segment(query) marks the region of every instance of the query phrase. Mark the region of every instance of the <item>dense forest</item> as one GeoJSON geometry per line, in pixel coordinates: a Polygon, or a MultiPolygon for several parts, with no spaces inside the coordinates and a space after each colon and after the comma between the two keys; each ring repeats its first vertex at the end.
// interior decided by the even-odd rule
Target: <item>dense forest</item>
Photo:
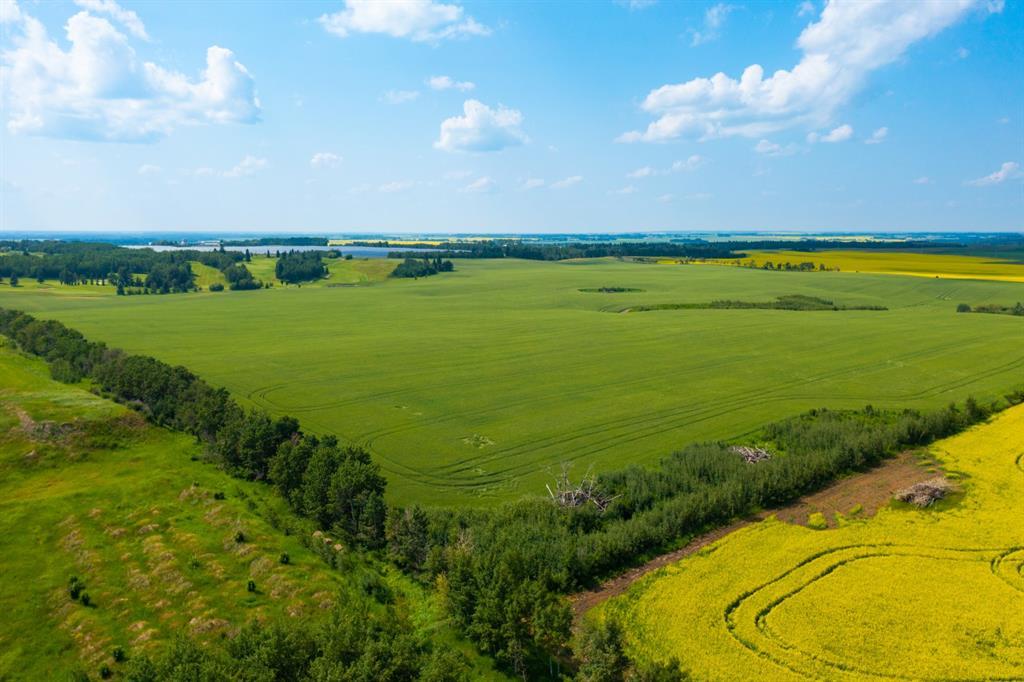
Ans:
{"type": "Polygon", "coordinates": [[[444,260],[438,255],[433,257],[424,256],[420,259],[408,257],[393,270],[390,276],[397,278],[416,278],[429,276],[444,272],[450,272],[454,270],[454,264],[449,260],[444,260]]]}
{"type": "MultiPolygon", "coordinates": [[[[272,484],[297,512],[354,546],[381,553],[406,572],[439,590],[450,618],[480,649],[523,678],[547,673],[552,661],[565,659],[570,643],[571,616],[566,595],[635,564],[647,556],[679,545],[698,533],[760,509],[785,503],[847,472],[871,466],[905,448],[923,445],[982,420],[1001,405],[983,405],[974,400],[935,411],[817,410],[764,428],[750,440],[774,455],[751,465],[727,443],[696,443],[668,456],[655,468],[633,467],[599,475],[593,483],[603,504],[565,505],[543,497],[526,498],[484,510],[400,508],[385,504],[386,480],[365,448],[302,432],[298,419],[271,416],[257,409],[244,409],[222,389],[213,388],[183,367],[173,367],[150,357],[128,354],[91,341],[58,322],[39,320],[18,311],[0,309],[0,331],[25,351],[48,360],[54,378],[71,383],[88,377],[97,391],[137,410],[155,423],[192,434],[230,474],[272,484]]],[[[674,667],[636,671],[623,653],[613,630],[587,632],[575,645],[582,680],[642,679],[682,679],[674,667]]],[[[290,635],[305,643],[293,663],[300,670],[331,664],[317,645],[322,635],[296,626],[290,635]]],[[[386,628],[367,634],[368,647],[384,658],[396,633],[386,628]]],[[[175,656],[149,662],[152,679],[173,679],[175,656]]],[[[210,653],[210,666],[245,666],[231,649],[244,641],[230,643],[224,659],[210,653]]],[[[436,662],[434,654],[412,647],[409,659],[422,670],[436,662]]],[[[1023,389],[1006,396],[1005,403],[1024,401],[1023,389]]],[[[252,646],[278,646],[256,634],[252,646]]],[[[356,647],[344,665],[361,658],[363,650],[356,647]]],[[[379,679],[416,679],[412,672],[379,679]]]]}
{"type": "Polygon", "coordinates": [[[290,251],[280,254],[275,266],[275,276],[281,281],[288,283],[296,283],[315,280],[324,277],[327,273],[327,268],[323,263],[323,254],[318,251],[290,251]]]}

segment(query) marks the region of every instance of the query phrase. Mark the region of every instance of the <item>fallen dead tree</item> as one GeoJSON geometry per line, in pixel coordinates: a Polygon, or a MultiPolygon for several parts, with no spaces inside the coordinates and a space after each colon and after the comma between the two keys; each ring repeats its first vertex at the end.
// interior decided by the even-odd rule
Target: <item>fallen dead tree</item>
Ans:
{"type": "Polygon", "coordinates": [[[747,446],[732,446],[729,450],[742,456],[745,462],[750,463],[755,463],[771,459],[771,454],[763,448],[747,446]]]}
{"type": "Polygon", "coordinates": [[[569,476],[570,465],[563,464],[560,474],[556,477],[554,490],[550,485],[546,485],[550,497],[555,504],[564,508],[576,508],[592,502],[602,514],[618,496],[607,496],[598,489],[596,477],[590,469],[578,483],[573,483],[569,476]]]}
{"type": "Polygon", "coordinates": [[[927,507],[951,493],[955,488],[951,482],[942,477],[936,477],[901,490],[895,494],[895,498],[900,501],[909,503],[922,508],[927,507]]]}

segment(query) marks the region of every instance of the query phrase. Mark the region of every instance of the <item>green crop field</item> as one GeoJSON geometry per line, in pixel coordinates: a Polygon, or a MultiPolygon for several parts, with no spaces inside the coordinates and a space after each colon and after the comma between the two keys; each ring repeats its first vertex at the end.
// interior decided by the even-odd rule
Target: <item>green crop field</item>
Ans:
{"type": "Polygon", "coordinates": [[[0,341],[0,555],[3,559],[0,599],[0,680],[68,679],[69,672],[80,671],[97,680],[103,667],[120,670],[114,651],[120,648],[128,658],[158,651],[181,633],[206,641],[230,636],[248,622],[322,618],[336,603],[347,609],[380,608],[364,591],[367,579],[385,585],[426,636],[465,651],[474,667],[474,677],[497,677],[490,665],[442,624],[437,601],[401,573],[338,544],[331,548],[347,557],[336,571],[300,541],[299,533],[310,533],[312,528],[295,517],[269,486],[232,479],[216,466],[195,461],[202,453],[191,437],[150,426],[132,411],[76,387],[53,382],[43,361],[27,358],[0,341]],[[70,599],[69,580],[77,576],[90,602],[70,599]]]}
{"type": "MultiPolygon", "coordinates": [[[[766,422],[816,407],[934,407],[967,397],[994,398],[1024,378],[1024,319],[1005,315],[956,314],[957,303],[1009,305],[1024,299],[1024,283],[829,272],[770,272],[712,265],[660,265],[610,260],[555,262],[459,260],[456,272],[418,280],[383,280],[385,263],[354,261],[332,264],[332,277],[313,286],[279,287],[270,290],[157,296],[68,295],[67,287],[0,289],[0,305],[59,319],[94,339],[185,366],[251,404],[299,417],[306,429],[367,443],[389,476],[389,496],[400,502],[480,504],[527,493],[537,494],[562,461],[603,470],[652,461],[693,440],[739,438],[766,422]],[[818,297],[842,306],[886,306],[887,310],[684,309],[618,313],[631,307],[723,300],[765,302],[792,295],[818,297]],[[629,288],[608,294],[580,289],[629,288]],[[360,281],[370,286],[330,286],[360,281]]],[[[255,269],[274,260],[254,257],[255,269]]]]}

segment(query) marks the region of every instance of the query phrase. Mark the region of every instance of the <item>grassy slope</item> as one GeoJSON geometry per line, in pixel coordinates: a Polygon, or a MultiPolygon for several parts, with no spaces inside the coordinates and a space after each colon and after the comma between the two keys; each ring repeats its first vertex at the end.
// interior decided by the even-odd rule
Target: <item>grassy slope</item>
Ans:
{"type": "Polygon", "coordinates": [[[964,495],[923,512],[898,503],[869,520],[844,522],[835,530],[816,531],[769,520],[734,533],[706,550],[639,582],[631,591],[603,607],[623,619],[635,654],[662,661],[674,655],[701,680],[894,679],[1024,679],[1024,527],[1020,522],[1021,499],[1024,494],[1024,404],[1004,412],[988,423],[934,445],[932,450],[944,467],[962,480],[964,495]]]}
{"type": "Polygon", "coordinates": [[[807,261],[848,272],[880,273],[956,279],[982,279],[1002,281],[1024,282],[1024,265],[1016,261],[989,257],[930,254],[903,252],[884,252],[872,250],[859,250],[849,251],[834,250],[813,252],[791,251],[751,251],[743,262],[754,260],[759,266],[766,261],[797,264],[807,261]]]}
{"type": "Polygon", "coordinates": [[[1020,381],[1024,358],[1019,317],[955,314],[956,303],[1002,303],[1024,299],[1024,285],[1013,283],[836,273],[786,273],[711,266],[661,266],[603,260],[569,263],[509,261],[458,261],[456,272],[419,280],[389,281],[370,287],[303,286],[211,296],[179,295],[80,300],[0,287],[0,304],[56,317],[93,338],[190,367],[204,378],[272,411],[297,415],[309,429],[368,443],[389,474],[392,499],[479,504],[494,498],[542,491],[551,466],[570,459],[605,469],[654,460],[694,439],[738,437],[768,421],[818,406],[936,407],[968,395],[991,399],[1020,381]],[[768,310],[682,310],[623,315],[601,312],[604,307],[733,299],[762,301],[789,294],[819,296],[843,304],[884,304],[890,311],[798,312],[768,310]],[[579,292],[602,286],[632,287],[644,291],[613,294],[579,292]]]}
{"type": "MultiPolygon", "coordinates": [[[[329,604],[367,601],[359,586],[363,575],[378,575],[391,587],[428,637],[471,653],[442,623],[432,599],[402,576],[355,556],[346,572],[332,570],[293,536],[275,529],[268,520],[274,516],[300,531],[306,526],[290,515],[269,487],[231,479],[214,467],[189,459],[200,454],[192,439],[146,425],[135,414],[83,390],[50,381],[44,364],[0,345],[0,554],[3,558],[0,587],[0,679],[57,679],[77,666],[94,675],[103,663],[113,666],[112,647],[121,646],[129,653],[155,648],[180,632],[210,638],[229,633],[251,619],[317,618],[329,604]],[[87,608],[68,599],[66,583],[72,574],[84,580],[95,607],[87,608]],[[257,582],[256,594],[246,591],[249,578],[257,582]],[[278,562],[283,551],[291,556],[288,566],[278,562]],[[67,425],[68,433],[55,432],[56,425],[67,425]],[[246,542],[234,542],[240,529],[246,542]],[[212,497],[218,491],[226,494],[223,501],[212,497]]],[[[493,676],[487,661],[473,657],[478,677],[493,676]]]]}

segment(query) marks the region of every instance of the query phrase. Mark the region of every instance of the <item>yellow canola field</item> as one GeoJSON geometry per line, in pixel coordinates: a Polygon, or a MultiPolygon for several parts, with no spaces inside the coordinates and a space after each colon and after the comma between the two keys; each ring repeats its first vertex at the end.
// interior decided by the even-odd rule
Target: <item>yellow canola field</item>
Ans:
{"type": "MultiPolygon", "coordinates": [[[[884,252],[864,250],[834,250],[810,252],[781,250],[777,251],[750,251],[747,258],[741,259],[741,264],[753,260],[759,267],[768,261],[778,264],[787,262],[797,265],[802,262],[813,262],[816,266],[823,263],[828,269],[838,269],[843,272],[879,273],[950,279],[979,279],[1018,282],[1024,282],[1024,265],[1010,261],[983,257],[905,252],[884,252]]],[[[718,261],[732,264],[734,260],[718,261]]]]}
{"type": "Polygon", "coordinates": [[[698,553],[637,583],[628,593],[607,603],[596,616],[612,615],[625,625],[629,648],[642,659],[666,660],[674,656],[698,680],[1024,680],[1024,405],[1019,405],[964,433],[931,446],[949,476],[958,478],[963,494],[924,511],[897,504],[866,520],[844,520],[834,530],[815,530],[771,520],[748,526],[698,553]]]}

